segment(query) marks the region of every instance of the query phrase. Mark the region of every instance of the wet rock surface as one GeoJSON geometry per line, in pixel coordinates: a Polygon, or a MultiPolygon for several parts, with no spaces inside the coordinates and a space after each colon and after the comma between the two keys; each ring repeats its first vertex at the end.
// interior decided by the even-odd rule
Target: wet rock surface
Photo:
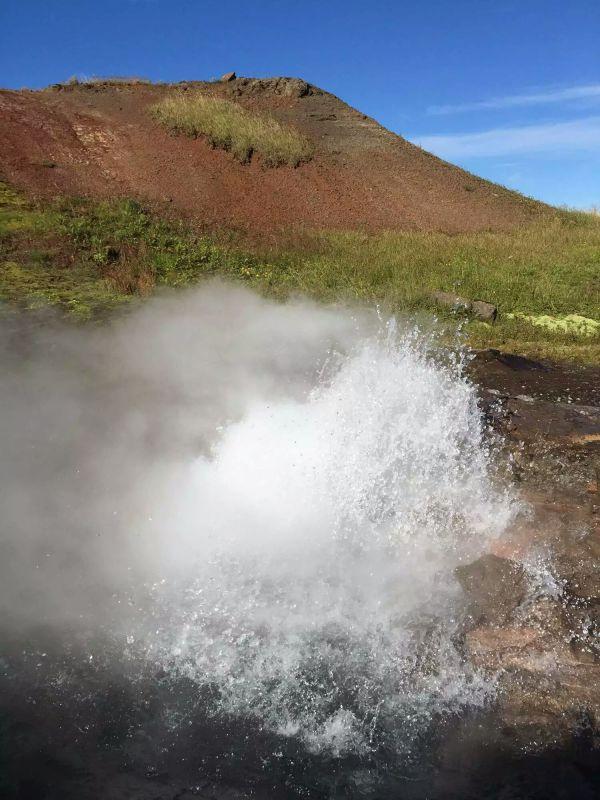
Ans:
{"type": "Polygon", "coordinates": [[[469,368],[470,375],[480,388],[480,405],[491,427],[506,439],[513,466],[513,478],[529,487],[541,489],[549,503],[563,490],[570,492],[569,504],[574,498],[585,499],[594,506],[598,506],[598,481],[600,465],[600,368],[550,364],[492,350],[478,352],[469,368]]]}
{"type": "Polygon", "coordinates": [[[600,406],[600,366],[582,366],[574,364],[557,364],[545,361],[540,361],[509,353],[504,353],[494,348],[476,352],[469,368],[470,375],[482,389],[491,389],[499,394],[515,397],[522,394],[528,395],[540,400],[577,403],[583,405],[600,406]]]}
{"type": "Polygon", "coordinates": [[[514,561],[489,553],[469,565],[459,566],[455,572],[461,585],[471,601],[471,614],[475,620],[492,625],[503,625],[509,620],[526,596],[527,588],[524,568],[514,561]]]}
{"type": "Polygon", "coordinates": [[[559,367],[493,351],[478,354],[470,368],[481,389],[482,405],[491,428],[505,437],[505,445],[526,506],[520,519],[507,536],[495,543],[495,552],[457,570],[457,577],[470,601],[471,623],[464,640],[465,656],[477,667],[498,678],[498,693],[495,708],[512,749],[542,750],[556,745],[565,746],[584,730],[597,745],[600,724],[600,497],[598,493],[598,472],[600,449],[600,370],[593,368],[559,367]]]}
{"type": "MultiPolygon", "coordinates": [[[[77,665],[78,696],[55,699],[56,687],[40,682],[35,662],[30,661],[13,680],[22,691],[0,698],[0,708],[6,720],[19,719],[19,725],[5,725],[0,731],[0,787],[4,798],[59,800],[190,800],[195,797],[207,800],[276,800],[342,798],[418,800],[540,800],[548,798],[596,798],[600,789],[600,777],[591,727],[584,722],[567,743],[542,745],[546,740],[536,738],[556,722],[556,705],[529,710],[525,719],[518,716],[520,709],[516,695],[511,706],[504,700],[502,709],[514,710],[514,717],[499,718],[497,707],[442,722],[435,734],[418,742],[417,757],[408,760],[390,751],[359,757],[328,758],[307,751],[295,739],[266,732],[256,721],[209,717],[203,711],[204,698],[195,698],[194,711],[184,725],[170,725],[161,712],[166,711],[176,720],[187,713],[196,689],[184,680],[168,685],[157,675],[145,675],[134,686],[104,663],[93,668],[77,665]],[[520,732],[529,746],[515,747],[514,732],[520,732]]],[[[513,654],[523,647],[527,634],[519,640],[496,629],[496,636],[513,654]]],[[[55,659],[65,672],[77,664],[58,652],[59,639],[45,657],[55,659]]],[[[521,691],[536,690],[534,680],[521,691]]]]}

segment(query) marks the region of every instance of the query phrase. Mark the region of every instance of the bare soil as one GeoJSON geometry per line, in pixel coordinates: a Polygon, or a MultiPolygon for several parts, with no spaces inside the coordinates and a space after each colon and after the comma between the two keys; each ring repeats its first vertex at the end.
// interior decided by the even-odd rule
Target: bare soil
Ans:
{"type": "Polygon", "coordinates": [[[42,91],[0,91],[0,177],[37,196],[88,195],[95,197],[134,196],[209,228],[233,228],[257,234],[292,228],[427,230],[454,232],[509,229],[526,222],[546,207],[472,175],[437,158],[396,135],[332,95],[297,79],[239,79],[224,83],[187,83],[174,86],[106,82],[71,86],[58,85],[42,91]],[[315,158],[299,167],[265,168],[257,157],[244,166],[226,152],[212,149],[206,141],[171,135],[150,117],[148,107],[171,91],[198,91],[233,98],[248,108],[267,113],[307,134],[315,145],[315,158]]]}

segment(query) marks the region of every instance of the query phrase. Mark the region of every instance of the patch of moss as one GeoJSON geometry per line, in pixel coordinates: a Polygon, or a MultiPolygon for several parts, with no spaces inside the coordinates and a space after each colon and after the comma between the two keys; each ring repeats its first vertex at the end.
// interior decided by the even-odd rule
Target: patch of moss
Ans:
{"type": "Polygon", "coordinates": [[[582,337],[588,337],[596,335],[600,332],[600,321],[596,320],[577,314],[571,314],[560,316],[552,316],[543,314],[539,315],[533,315],[520,312],[515,312],[505,315],[510,319],[520,319],[527,322],[531,325],[544,328],[553,333],[561,333],[572,334],[582,337]]]}

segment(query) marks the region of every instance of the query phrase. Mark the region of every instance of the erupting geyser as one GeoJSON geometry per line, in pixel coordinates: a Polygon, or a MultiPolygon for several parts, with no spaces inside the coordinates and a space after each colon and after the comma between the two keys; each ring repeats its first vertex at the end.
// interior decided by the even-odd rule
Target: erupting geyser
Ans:
{"type": "Polygon", "coordinates": [[[461,596],[452,569],[464,559],[474,559],[505,528],[515,509],[508,496],[493,485],[475,394],[454,360],[447,364],[431,350],[432,342],[415,330],[399,331],[392,320],[358,338],[345,353],[331,353],[304,396],[254,399],[239,419],[221,428],[210,453],[192,462],[160,525],[173,528],[172,547],[184,548],[186,564],[178,576],[152,587],[152,633],[142,638],[141,647],[170,674],[182,675],[217,692],[213,712],[258,719],[276,731],[299,736],[314,750],[363,752],[382,743],[403,746],[437,715],[484,702],[489,688],[461,659],[455,645],[461,596]]]}
{"type": "MultiPolygon", "coordinates": [[[[8,490],[4,519],[9,533],[2,585],[3,624],[31,644],[34,628],[45,627],[58,643],[53,656],[35,650],[35,678],[51,696],[80,697],[78,662],[101,681],[105,670],[134,687],[141,678],[160,688],[185,682],[186,700],[175,711],[154,708],[152,724],[171,729],[192,724],[193,718],[249,720],[274,736],[292,737],[315,754],[362,756],[383,747],[403,751],[434,719],[486,701],[492,687],[464,661],[456,644],[464,598],[454,576],[455,565],[478,556],[507,527],[516,509],[513,497],[495,480],[490,445],[486,443],[474,390],[462,374],[460,363],[437,346],[435,338],[391,320],[303,303],[275,305],[242,290],[217,285],[155,302],[106,331],[39,330],[28,337],[23,360],[4,354],[2,478],[8,490]]],[[[15,660],[15,681],[25,674],[15,660]]],[[[136,722],[123,735],[134,739],[136,722]]]]}

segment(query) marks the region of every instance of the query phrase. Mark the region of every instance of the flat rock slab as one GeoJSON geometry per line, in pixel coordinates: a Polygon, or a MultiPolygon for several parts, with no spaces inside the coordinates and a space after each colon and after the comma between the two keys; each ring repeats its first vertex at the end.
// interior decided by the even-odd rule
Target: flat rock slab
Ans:
{"type": "Polygon", "coordinates": [[[600,408],[569,403],[540,401],[525,394],[506,400],[506,409],[510,417],[509,432],[513,438],[517,437],[526,441],[541,438],[551,442],[588,446],[600,445],[600,408]]]}
{"type": "Polygon", "coordinates": [[[468,368],[469,376],[483,388],[487,388],[508,396],[528,395],[540,400],[564,402],[570,400],[575,404],[600,407],[600,366],[585,366],[536,360],[517,355],[502,352],[496,349],[487,349],[476,352],[468,368]]]}

